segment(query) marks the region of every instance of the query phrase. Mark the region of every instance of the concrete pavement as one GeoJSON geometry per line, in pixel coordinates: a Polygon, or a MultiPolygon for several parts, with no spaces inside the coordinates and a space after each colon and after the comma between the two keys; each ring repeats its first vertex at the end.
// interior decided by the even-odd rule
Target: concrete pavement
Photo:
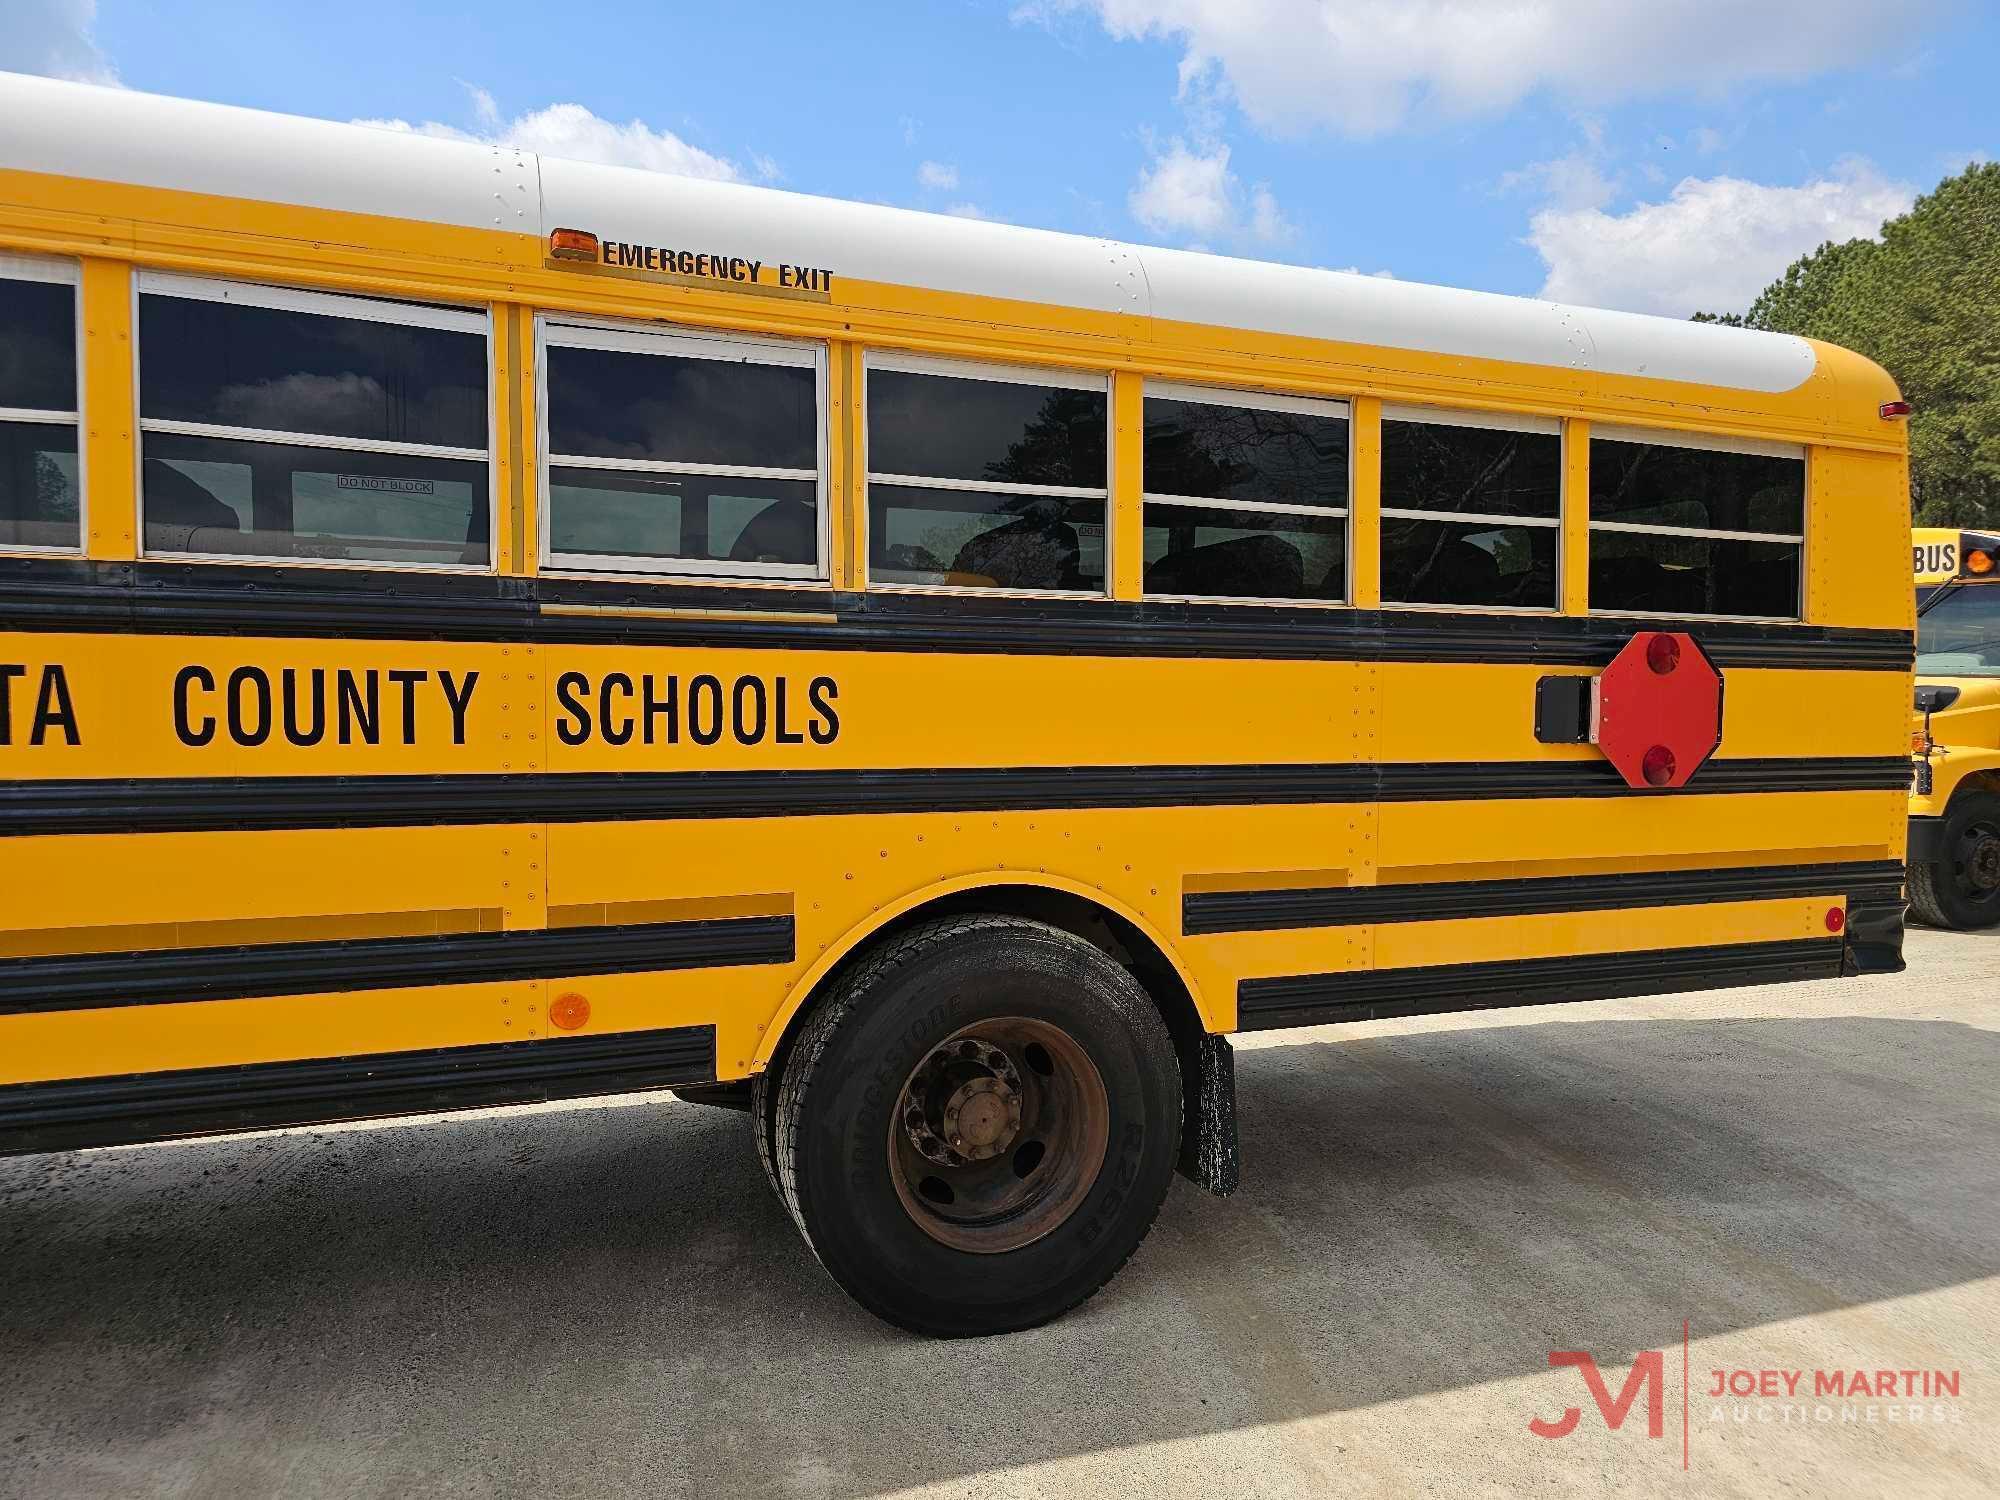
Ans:
{"type": "Polygon", "coordinates": [[[1178,1183],[1147,1246],[1105,1293],[1057,1326],[988,1342],[925,1344],[875,1323],[819,1273],[764,1184],[744,1118],[657,1097],[0,1162],[0,1495],[19,1496],[943,1494],[1505,1494],[1548,1488],[1675,1494],[2000,1494],[2000,936],[1917,932],[1905,976],[1434,1018],[1240,1040],[1244,1190],[1225,1203],[1178,1183]],[[1932,1402],[1706,1397],[1719,1371],[1799,1371],[1956,1370],[1960,1394],[1932,1402]],[[1555,1350],[1590,1351],[1615,1397],[1646,1350],[1660,1354],[1662,1436],[1649,1437],[1646,1387],[1613,1433],[1577,1370],[1549,1367],[1555,1350]],[[1554,1440],[1527,1429],[1575,1407],[1576,1429],[1554,1440]]]}

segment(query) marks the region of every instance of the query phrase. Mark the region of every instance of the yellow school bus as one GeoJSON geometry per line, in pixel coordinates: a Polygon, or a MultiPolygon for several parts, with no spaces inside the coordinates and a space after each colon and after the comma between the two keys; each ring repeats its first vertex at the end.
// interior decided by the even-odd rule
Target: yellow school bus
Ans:
{"type": "Polygon", "coordinates": [[[9,76],[0,88],[0,870],[0,1147],[31,1151],[669,1087],[744,1111],[782,1200],[831,1276],[877,1315],[930,1334],[990,1333],[1050,1319],[1106,1283],[1144,1237],[1176,1168],[1219,1193],[1237,1180],[1230,1032],[1899,969],[1913,655],[1905,434],[1891,381],[1861,357],[1799,339],[1095,240],[539,157],[517,151],[9,76]]]}
{"type": "Polygon", "coordinates": [[[2000,534],[1921,527],[1912,533],[1918,614],[1914,741],[1916,767],[1910,811],[1908,890],[1912,912],[1930,926],[1973,930],[2000,924],[2000,534]]]}

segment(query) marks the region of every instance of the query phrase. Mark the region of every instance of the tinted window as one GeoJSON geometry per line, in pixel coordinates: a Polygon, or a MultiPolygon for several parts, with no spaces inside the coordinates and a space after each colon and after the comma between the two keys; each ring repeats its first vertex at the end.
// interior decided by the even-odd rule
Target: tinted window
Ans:
{"type": "Polygon", "coordinates": [[[721,574],[817,574],[821,559],[819,363],[806,347],[705,340],[636,332],[610,333],[551,324],[546,330],[549,464],[547,506],[549,554],[558,564],[586,568],[641,568],[721,574]],[[766,470],[766,477],[746,478],[743,469],[766,470]],[[608,339],[625,347],[597,347],[608,339]]]}
{"type": "Polygon", "coordinates": [[[1102,589],[1104,577],[1104,501],[894,485],[871,480],[869,491],[869,570],[871,578],[884,582],[1050,590],[1102,589]]]}
{"type": "Polygon", "coordinates": [[[549,490],[549,537],[551,553],[593,557],[768,564],[815,565],[818,557],[817,482],[551,468],[549,490]]]}
{"type": "Polygon", "coordinates": [[[1715,530],[1745,531],[1800,536],[1804,528],[1805,466],[1801,459],[1612,440],[1591,440],[1591,520],[1715,530]]]}
{"type": "Polygon", "coordinates": [[[1410,420],[1383,420],[1382,503],[1383,510],[1421,510],[1555,519],[1561,514],[1561,440],[1558,434],[1460,426],[1410,420]]]}
{"type": "Polygon", "coordinates": [[[656,461],[814,470],[818,462],[816,371],[808,367],[552,345],[547,352],[549,447],[553,454],[656,461]]]}
{"type": "Polygon", "coordinates": [[[1215,509],[1149,501],[1144,508],[1144,588],[1146,593],[1270,599],[1340,600],[1345,597],[1347,520],[1341,515],[1215,509]]]}
{"type": "Polygon", "coordinates": [[[154,552],[237,554],[330,560],[484,565],[488,558],[488,476],[485,462],[154,433],[146,435],[141,469],[147,550],[154,552]]]}
{"type": "Polygon", "coordinates": [[[1088,488],[1105,487],[1108,392],[872,369],[867,378],[869,471],[876,474],[1088,488]]]}
{"type": "Polygon", "coordinates": [[[141,413],[143,418],[484,450],[487,444],[487,342],[482,334],[150,293],[140,298],[141,413]]]}
{"type": "Polygon", "coordinates": [[[1592,530],[1589,598],[1593,608],[1658,613],[1795,617],[1799,612],[1800,546],[1792,543],[1749,541],[1692,534],[1592,530]]]}
{"type": "Polygon", "coordinates": [[[81,539],[76,425],[0,421],[0,545],[39,547],[75,547],[81,539]]]}
{"type": "Polygon", "coordinates": [[[1595,437],[1590,443],[1591,497],[1589,605],[1593,610],[1796,618],[1800,612],[1806,474],[1803,459],[1595,437]]]}
{"type": "Polygon", "coordinates": [[[1349,466],[1349,423],[1338,416],[1149,397],[1144,408],[1144,490],[1153,494],[1341,507],[1347,502],[1349,466]]]}
{"type": "Polygon", "coordinates": [[[65,283],[0,279],[0,408],[71,412],[77,410],[78,392],[75,356],[75,287],[65,283]]]}
{"type": "Polygon", "coordinates": [[[1551,609],[1557,608],[1558,526],[1497,525],[1489,522],[1449,522],[1390,517],[1385,513],[1382,524],[1382,597],[1384,602],[1551,609]]]}

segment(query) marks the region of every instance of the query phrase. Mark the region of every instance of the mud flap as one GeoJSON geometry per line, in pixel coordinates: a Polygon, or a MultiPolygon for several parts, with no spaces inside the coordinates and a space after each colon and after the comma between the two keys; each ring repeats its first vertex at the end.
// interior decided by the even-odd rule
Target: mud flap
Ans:
{"type": "Polygon", "coordinates": [[[1186,1096],[1181,1151],[1177,1167],[1180,1174],[1219,1197],[1229,1196],[1239,1185],[1239,1159],[1233,1051],[1227,1037],[1201,1034],[1182,1053],[1186,1096]]]}

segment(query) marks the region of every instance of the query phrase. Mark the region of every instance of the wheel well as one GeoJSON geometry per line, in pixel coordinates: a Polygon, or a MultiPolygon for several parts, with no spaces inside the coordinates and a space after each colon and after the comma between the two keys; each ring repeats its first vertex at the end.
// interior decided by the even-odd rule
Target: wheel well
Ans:
{"type": "Polygon", "coordinates": [[[916,925],[945,916],[984,913],[1016,916],[1046,923],[1086,940],[1131,972],[1162,1017],[1180,1059],[1184,1098],[1184,1139],[1213,1140],[1226,1131],[1231,1188],[1234,1184],[1234,1121],[1233,1070],[1217,1062],[1218,1052],[1226,1058],[1226,1041],[1208,1035],[1190,990],[1164,952],[1137,925],[1084,896],[1048,886],[1003,883],[975,887],[944,895],[899,914],[861,940],[817,981],[774,1046],[768,1066],[773,1078],[780,1076],[802,1021],[843,976],[877,945],[916,925]],[[1222,1097],[1216,1093],[1218,1066],[1224,1076],[1222,1097]]]}

